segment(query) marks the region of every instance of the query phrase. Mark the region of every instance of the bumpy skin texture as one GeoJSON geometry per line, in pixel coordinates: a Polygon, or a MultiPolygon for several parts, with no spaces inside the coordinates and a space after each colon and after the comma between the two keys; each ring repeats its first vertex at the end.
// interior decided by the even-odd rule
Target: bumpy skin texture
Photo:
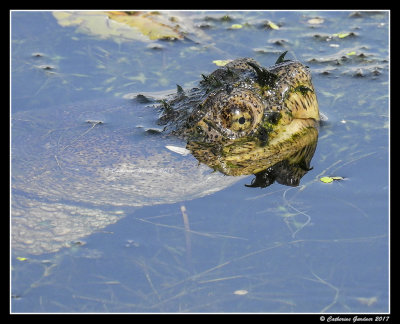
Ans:
{"type": "Polygon", "coordinates": [[[190,141],[209,143],[224,142],[250,136],[258,138],[266,144],[268,138],[282,126],[290,123],[295,119],[312,119],[318,123],[319,115],[318,104],[310,73],[307,67],[296,61],[286,61],[276,64],[268,69],[262,67],[254,60],[250,58],[241,58],[231,62],[207,76],[203,76],[198,88],[194,88],[187,93],[180,92],[173,98],[165,102],[164,115],[161,119],[161,123],[166,125],[166,130],[186,138],[190,141]]]}
{"type": "Polygon", "coordinates": [[[248,58],[237,59],[218,69],[203,78],[198,87],[185,92],[181,89],[169,100],[163,101],[164,113],[159,122],[165,126],[165,132],[184,137],[188,142],[187,147],[198,160],[217,170],[229,175],[254,174],[264,171],[280,161],[286,160],[296,153],[297,158],[292,160],[284,167],[297,176],[287,176],[293,184],[297,183],[308,167],[315,149],[318,135],[319,117],[319,108],[309,69],[298,61],[283,60],[284,53],[271,68],[263,68],[254,59],[248,58]],[[294,172],[295,164],[306,166],[294,172]]]}

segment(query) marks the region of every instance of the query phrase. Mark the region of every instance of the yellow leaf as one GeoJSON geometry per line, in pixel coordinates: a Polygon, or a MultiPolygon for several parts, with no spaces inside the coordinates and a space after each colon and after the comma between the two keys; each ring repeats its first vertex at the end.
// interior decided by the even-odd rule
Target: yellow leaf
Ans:
{"type": "Polygon", "coordinates": [[[56,11],[52,13],[59,25],[64,27],[71,26],[76,26],[78,32],[96,36],[104,39],[109,38],[120,41],[124,41],[135,40],[144,41],[160,39],[183,39],[184,35],[177,25],[172,24],[166,15],[159,15],[149,12],[118,12],[112,11],[108,12],[96,11],[56,11]]]}
{"type": "Polygon", "coordinates": [[[268,21],[267,24],[270,28],[277,30],[279,29],[279,26],[272,22],[273,21],[268,21]]]}
{"type": "Polygon", "coordinates": [[[330,183],[334,181],[342,180],[345,178],[338,176],[329,177],[331,176],[324,176],[326,177],[321,177],[320,180],[321,182],[326,183],[330,183]]]}
{"type": "Polygon", "coordinates": [[[230,28],[233,29],[241,29],[243,26],[240,24],[232,24],[230,28]]]}
{"type": "Polygon", "coordinates": [[[183,35],[179,34],[176,27],[171,26],[166,24],[166,22],[157,21],[158,16],[151,13],[140,14],[138,13],[122,15],[121,13],[115,14],[115,12],[108,12],[108,17],[116,21],[138,29],[139,29],[142,34],[148,36],[150,40],[163,39],[183,39],[183,35]]]}
{"type": "Polygon", "coordinates": [[[233,60],[229,60],[230,59],[226,60],[217,60],[211,61],[218,66],[224,66],[233,60]]]}
{"type": "Polygon", "coordinates": [[[335,37],[342,38],[344,38],[350,35],[352,33],[337,33],[332,35],[335,37]]]}
{"type": "Polygon", "coordinates": [[[16,259],[20,261],[25,261],[28,259],[24,257],[17,257],[16,259]]]}
{"type": "Polygon", "coordinates": [[[356,55],[356,52],[355,51],[351,51],[351,52],[345,54],[351,56],[352,55],[356,55]]]}

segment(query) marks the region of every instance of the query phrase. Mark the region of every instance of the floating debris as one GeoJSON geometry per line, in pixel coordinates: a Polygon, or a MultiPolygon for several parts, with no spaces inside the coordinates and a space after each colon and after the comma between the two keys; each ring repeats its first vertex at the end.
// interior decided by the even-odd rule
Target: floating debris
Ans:
{"type": "Polygon", "coordinates": [[[244,27],[240,24],[232,24],[230,27],[230,29],[240,29],[244,27]]]}
{"type": "Polygon", "coordinates": [[[136,247],[136,248],[140,246],[141,245],[137,242],[133,240],[129,239],[127,241],[126,239],[125,247],[129,248],[132,247],[136,247]]]}
{"type": "Polygon", "coordinates": [[[363,17],[363,14],[361,12],[357,11],[350,13],[348,17],[353,18],[359,18],[363,17]]]}
{"type": "Polygon", "coordinates": [[[357,35],[353,32],[348,32],[344,33],[338,33],[332,34],[333,37],[344,38],[345,38],[349,36],[353,36],[357,35]]]}
{"type": "Polygon", "coordinates": [[[37,68],[47,71],[52,71],[56,69],[55,66],[49,65],[41,65],[37,66],[37,68]]]}
{"type": "Polygon", "coordinates": [[[219,21],[228,22],[233,21],[233,18],[229,15],[225,15],[221,16],[208,16],[204,17],[204,20],[207,21],[219,21]]]}
{"type": "Polygon", "coordinates": [[[164,46],[160,44],[154,43],[151,43],[145,47],[152,50],[163,50],[164,48],[164,46]]]}
{"type": "Polygon", "coordinates": [[[217,60],[211,61],[218,66],[224,66],[233,60],[228,59],[226,60],[217,60]]]}
{"type": "Polygon", "coordinates": [[[17,260],[22,261],[26,261],[29,260],[25,257],[16,257],[17,260]]]}
{"type": "Polygon", "coordinates": [[[86,245],[86,242],[84,241],[79,240],[76,240],[72,241],[68,242],[67,241],[66,246],[70,248],[79,247],[86,245]]]}
{"type": "Polygon", "coordinates": [[[179,25],[172,22],[169,16],[165,14],[157,14],[153,12],[134,12],[110,11],[106,12],[98,11],[56,11],[52,13],[59,25],[64,27],[73,26],[77,27],[77,32],[96,36],[105,39],[109,38],[120,41],[138,40],[141,41],[156,40],[160,39],[165,40],[182,40],[184,37],[184,33],[179,25]]]}
{"type": "Polygon", "coordinates": [[[267,20],[264,24],[264,27],[271,29],[277,30],[281,28],[278,25],[273,22],[268,20],[268,22],[267,20]]]}
{"type": "Polygon", "coordinates": [[[360,297],[356,298],[358,302],[359,302],[364,305],[368,306],[368,307],[373,305],[374,304],[378,301],[378,298],[374,296],[374,297],[367,298],[365,297],[360,297]]]}
{"type": "Polygon", "coordinates": [[[307,21],[309,24],[314,25],[318,25],[323,23],[324,21],[324,19],[323,18],[315,17],[317,18],[312,18],[307,21]]]}
{"type": "Polygon", "coordinates": [[[267,41],[269,42],[267,43],[269,43],[282,46],[287,44],[289,43],[288,40],[284,39],[271,39],[267,41]]]}
{"type": "Polygon", "coordinates": [[[324,176],[326,177],[321,177],[320,180],[321,182],[326,183],[330,183],[334,181],[344,180],[344,178],[339,176],[332,176],[334,177],[328,176],[324,176]]]}
{"type": "Polygon", "coordinates": [[[32,52],[32,57],[40,58],[46,56],[42,53],[37,52],[33,53],[32,52]]]}
{"type": "Polygon", "coordinates": [[[179,147],[170,145],[165,146],[166,148],[175,153],[177,153],[183,156],[185,156],[191,153],[189,150],[183,147],[179,147]]]}
{"type": "Polygon", "coordinates": [[[342,32],[340,33],[328,34],[320,33],[316,33],[311,35],[316,39],[323,41],[330,41],[334,39],[341,39],[349,37],[353,37],[357,36],[357,34],[353,32],[342,32]]]}
{"type": "Polygon", "coordinates": [[[91,124],[97,125],[98,124],[103,124],[104,122],[100,120],[87,120],[84,122],[91,124]]]}

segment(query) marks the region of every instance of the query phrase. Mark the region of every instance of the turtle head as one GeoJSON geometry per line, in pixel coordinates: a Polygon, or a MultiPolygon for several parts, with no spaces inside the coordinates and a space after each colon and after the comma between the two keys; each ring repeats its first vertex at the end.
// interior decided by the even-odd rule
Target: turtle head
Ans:
{"type": "Polygon", "coordinates": [[[180,122],[172,133],[184,137],[188,142],[187,147],[198,160],[226,174],[232,175],[253,174],[263,171],[284,160],[292,161],[282,165],[291,169],[293,164],[302,165],[306,158],[308,165],[315,150],[318,135],[319,111],[317,99],[308,67],[297,61],[284,60],[284,53],[272,67],[264,68],[251,58],[237,59],[218,69],[203,79],[195,90],[185,94],[184,100],[178,100],[171,104],[176,108],[176,102],[180,108],[171,110],[180,122]]]}

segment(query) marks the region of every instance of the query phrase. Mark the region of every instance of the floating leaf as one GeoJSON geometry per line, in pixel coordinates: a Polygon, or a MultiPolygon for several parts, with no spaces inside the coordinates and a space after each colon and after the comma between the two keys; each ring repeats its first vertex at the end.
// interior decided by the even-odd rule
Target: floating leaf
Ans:
{"type": "Polygon", "coordinates": [[[20,261],[27,261],[27,258],[25,257],[17,257],[16,259],[20,261]]]}
{"type": "Polygon", "coordinates": [[[347,33],[336,33],[332,35],[332,36],[340,38],[344,38],[355,34],[350,32],[349,32],[347,33]]]}
{"type": "Polygon", "coordinates": [[[228,59],[226,60],[217,60],[211,61],[218,66],[224,66],[233,60],[228,59]]]}
{"type": "Polygon", "coordinates": [[[352,55],[356,55],[356,52],[354,51],[350,51],[352,52],[346,53],[346,55],[351,56],[352,55]]]}
{"type": "Polygon", "coordinates": [[[329,177],[331,176],[324,176],[326,177],[321,177],[320,180],[321,182],[326,183],[330,183],[334,181],[342,180],[345,178],[338,176],[329,177]]]}
{"type": "Polygon", "coordinates": [[[145,41],[160,39],[183,39],[184,35],[176,24],[173,24],[165,15],[157,14],[150,12],[122,12],[112,11],[108,12],[96,11],[56,11],[52,14],[57,20],[58,24],[64,27],[73,26],[77,26],[77,32],[93,35],[104,39],[109,38],[120,41],[136,40],[145,41]]]}
{"type": "Polygon", "coordinates": [[[230,28],[233,29],[241,29],[243,26],[240,24],[232,24],[230,28]]]}
{"type": "Polygon", "coordinates": [[[142,34],[148,36],[150,40],[163,39],[183,39],[183,35],[179,32],[177,27],[167,23],[167,20],[161,20],[160,17],[162,17],[160,13],[156,13],[152,12],[148,13],[133,12],[131,13],[111,12],[107,12],[109,18],[132,27],[139,29],[142,34]]]}
{"type": "Polygon", "coordinates": [[[272,29],[278,30],[279,28],[280,27],[271,21],[267,21],[266,23],[266,27],[267,26],[272,29]]]}
{"type": "Polygon", "coordinates": [[[314,25],[321,24],[325,21],[324,20],[323,18],[312,18],[307,21],[308,23],[314,25]]]}

